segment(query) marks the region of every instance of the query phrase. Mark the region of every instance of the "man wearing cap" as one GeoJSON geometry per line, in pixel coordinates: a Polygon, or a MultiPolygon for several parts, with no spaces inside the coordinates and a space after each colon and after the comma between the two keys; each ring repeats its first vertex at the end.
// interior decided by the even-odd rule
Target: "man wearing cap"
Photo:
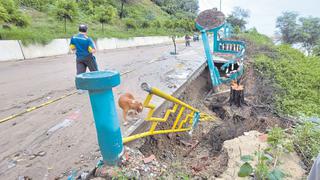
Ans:
{"type": "Polygon", "coordinates": [[[93,40],[87,36],[87,32],[88,28],[86,25],[80,25],[79,28],[79,33],[71,38],[70,45],[71,50],[76,52],[76,62],[77,74],[85,73],[87,68],[88,67],[90,71],[97,71],[98,69],[95,59],[94,55],[92,54],[96,52],[96,49],[93,40]]]}

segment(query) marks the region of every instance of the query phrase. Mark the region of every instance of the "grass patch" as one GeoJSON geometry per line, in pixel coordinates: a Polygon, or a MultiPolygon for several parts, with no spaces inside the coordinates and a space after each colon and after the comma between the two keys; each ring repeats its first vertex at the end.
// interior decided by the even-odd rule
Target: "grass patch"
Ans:
{"type": "Polygon", "coordinates": [[[10,26],[10,29],[6,28],[6,29],[0,26],[0,39],[7,40],[20,40],[25,44],[39,43],[46,44],[54,39],[61,38],[69,38],[78,32],[78,25],[84,23],[89,25],[89,35],[94,39],[107,37],[122,38],[126,39],[127,38],[139,36],[166,36],[176,34],[174,35],[182,36],[189,31],[182,28],[172,27],[168,28],[166,25],[168,21],[174,22],[176,19],[161,10],[161,8],[148,0],[137,0],[125,6],[125,9],[128,17],[121,20],[118,18],[114,19],[112,23],[105,25],[104,31],[102,31],[101,25],[93,15],[87,15],[80,12],[79,16],[72,22],[67,22],[67,32],[64,32],[64,22],[56,20],[51,12],[53,7],[49,6],[45,12],[41,12],[31,8],[24,7],[22,11],[33,19],[30,26],[24,28],[12,26],[10,26]],[[125,23],[128,18],[133,20],[137,28],[133,29],[127,28],[125,23]],[[161,24],[156,26],[154,22],[158,22],[161,24]]]}
{"type": "Polygon", "coordinates": [[[277,110],[282,113],[294,116],[304,116],[311,117],[313,116],[320,117],[320,57],[316,57],[306,56],[298,50],[293,48],[289,45],[274,45],[271,39],[264,35],[260,34],[255,30],[250,30],[246,32],[239,34],[239,37],[247,42],[249,53],[254,59],[254,67],[257,73],[265,79],[270,81],[269,85],[273,87],[275,93],[273,94],[274,104],[277,110]]]}

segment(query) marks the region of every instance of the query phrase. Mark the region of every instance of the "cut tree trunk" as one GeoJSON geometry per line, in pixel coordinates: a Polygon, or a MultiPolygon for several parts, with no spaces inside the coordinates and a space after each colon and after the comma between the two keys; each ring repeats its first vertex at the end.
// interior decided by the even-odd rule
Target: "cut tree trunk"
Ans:
{"type": "Polygon", "coordinates": [[[244,98],[244,89],[243,85],[240,85],[235,82],[233,82],[231,83],[230,94],[230,98],[229,100],[230,106],[235,105],[239,107],[240,107],[245,103],[244,98]]]}

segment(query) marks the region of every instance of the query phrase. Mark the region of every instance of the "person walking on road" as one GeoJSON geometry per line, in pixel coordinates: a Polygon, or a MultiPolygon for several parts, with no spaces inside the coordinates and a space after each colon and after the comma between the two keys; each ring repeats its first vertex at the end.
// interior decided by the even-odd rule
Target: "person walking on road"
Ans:
{"type": "Polygon", "coordinates": [[[98,68],[95,57],[93,55],[96,51],[96,49],[93,40],[87,36],[87,32],[88,28],[87,26],[83,24],[79,26],[79,33],[71,38],[70,45],[70,49],[76,53],[76,63],[77,75],[83,73],[85,73],[87,68],[88,67],[90,71],[96,71],[99,69],[98,68]]]}
{"type": "Polygon", "coordinates": [[[187,34],[185,36],[185,43],[186,47],[190,46],[191,37],[187,34]]]}

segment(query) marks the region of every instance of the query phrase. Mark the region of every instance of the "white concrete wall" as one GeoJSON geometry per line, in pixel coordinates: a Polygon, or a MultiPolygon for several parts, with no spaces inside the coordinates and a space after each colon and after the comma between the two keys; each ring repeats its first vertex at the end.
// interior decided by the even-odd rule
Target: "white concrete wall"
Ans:
{"type": "Polygon", "coordinates": [[[0,43],[0,61],[15,60],[19,60],[24,59],[23,53],[22,52],[18,41],[14,40],[1,40],[0,43]]]}
{"type": "Polygon", "coordinates": [[[96,43],[97,49],[100,50],[114,49],[118,48],[116,46],[116,43],[117,39],[113,38],[100,38],[102,39],[98,39],[96,43]]]}
{"type": "Polygon", "coordinates": [[[48,44],[46,45],[36,44],[28,45],[26,46],[22,45],[22,51],[25,57],[25,59],[36,58],[41,57],[45,57],[59,55],[68,54],[69,52],[69,47],[68,40],[66,39],[55,39],[48,44]]]}
{"type": "MultiPolygon", "coordinates": [[[[70,39],[55,39],[46,45],[36,44],[26,45],[19,44],[19,41],[14,40],[4,41],[0,41],[0,61],[16,60],[36,58],[68,54],[70,51],[69,47],[70,39]]],[[[141,46],[152,45],[166,43],[172,43],[171,37],[165,36],[152,36],[150,37],[136,37],[128,39],[104,38],[98,39],[96,42],[97,50],[104,50],[122,48],[141,46]]],[[[182,38],[177,38],[177,40],[184,39],[182,38]]]]}
{"type": "Polygon", "coordinates": [[[116,48],[123,48],[132,47],[136,46],[135,42],[133,38],[129,38],[131,39],[117,39],[116,42],[116,48]]]}

